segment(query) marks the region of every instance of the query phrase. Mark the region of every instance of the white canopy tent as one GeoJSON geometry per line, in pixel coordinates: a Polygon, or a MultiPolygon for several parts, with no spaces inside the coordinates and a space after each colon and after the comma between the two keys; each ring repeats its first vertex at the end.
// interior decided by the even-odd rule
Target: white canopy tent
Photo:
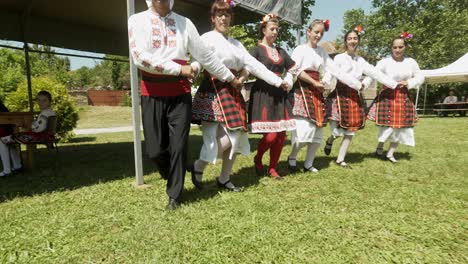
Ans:
{"type": "MultiPolygon", "coordinates": [[[[425,111],[427,88],[427,84],[436,84],[458,82],[468,82],[468,53],[467,53],[451,64],[447,66],[438,69],[428,70],[421,70],[425,78],[425,84],[424,89],[425,87],[424,100],[424,111],[425,111]]],[[[418,103],[419,95],[419,89],[416,98],[416,104],[418,103]]]]}
{"type": "Polygon", "coordinates": [[[468,52],[466,54],[448,66],[437,69],[431,70],[421,70],[425,77],[425,83],[428,84],[449,83],[452,82],[468,82],[468,52]]]}

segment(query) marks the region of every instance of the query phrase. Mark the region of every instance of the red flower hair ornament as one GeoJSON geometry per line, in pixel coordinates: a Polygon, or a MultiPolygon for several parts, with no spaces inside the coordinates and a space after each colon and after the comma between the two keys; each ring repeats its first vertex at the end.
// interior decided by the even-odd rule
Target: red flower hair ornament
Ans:
{"type": "Polygon", "coordinates": [[[264,25],[270,21],[272,19],[276,19],[279,17],[275,14],[268,14],[264,16],[260,22],[263,26],[264,25]]]}
{"type": "Polygon", "coordinates": [[[325,29],[326,33],[329,29],[330,27],[330,20],[328,19],[324,20],[322,20],[323,25],[324,24],[325,29]]]}
{"type": "Polygon", "coordinates": [[[406,41],[407,41],[413,38],[413,35],[410,33],[406,31],[404,33],[403,31],[400,35],[400,37],[404,39],[406,41]]]}
{"type": "Polygon", "coordinates": [[[362,26],[360,25],[359,25],[355,27],[354,30],[355,31],[357,32],[359,36],[363,36],[361,35],[365,34],[365,31],[364,31],[362,26]]]}
{"type": "Polygon", "coordinates": [[[236,5],[236,3],[232,0],[224,0],[224,2],[229,4],[231,8],[235,7],[236,5]]]}

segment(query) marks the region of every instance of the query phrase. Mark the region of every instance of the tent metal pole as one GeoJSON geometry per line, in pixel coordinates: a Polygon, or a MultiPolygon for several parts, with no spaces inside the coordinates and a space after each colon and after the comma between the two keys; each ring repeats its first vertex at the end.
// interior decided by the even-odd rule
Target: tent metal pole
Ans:
{"type": "Polygon", "coordinates": [[[24,49],[25,59],[26,73],[28,89],[29,105],[29,112],[33,113],[33,108],[34,106],[32,98],[33,98],[32,91],[31,72],[30,62],[29,51],[29,46],[27,42],[24,42],[24,49]]]}
{"type": "Polygon", "coordinates": [[[28,88],[29,106],[29,110],[32,114],[34,105],[33,102],[31,74],[30,60],[29,53],[29,46],[27,40],[27,34],[29,22],[29,18],[30,14],[33,4],[33,0],[29,0],[24,10],[23,11],[21,18],[21,26],[20,28],[24,46],[23,46],[25,57],[25,62],[27,82],[28,88]]]}
{"type": "MultiPolygon", "coordinates": [[[[142,152],[141,142],[140,115],[140,102],[138,84],[138,75],[137,70],[133,62],[131,54],[129,54],[130,62],[131,92],[132,104],[132,108],[134,143],[134,151],[135,173],[135,186],[139,186],[144,185],[143,175],[142,152]]],[[[135,0],[127,0],[127,18],[128,18],[135,13],[135,0]]]]}
{"type": "Polygon", "coordinates": [[[416,97],[416,114],[418,112],[419,108],[418,109],[419,95],[420,89],[418,86],[416,97]]]}
{"type": "Polygon", "coordinates": [[[425,85],[424,100],[423,111],[423,115],[425,115],[426,111],[426,105],[427,89],[427,82],[425,85]]]}

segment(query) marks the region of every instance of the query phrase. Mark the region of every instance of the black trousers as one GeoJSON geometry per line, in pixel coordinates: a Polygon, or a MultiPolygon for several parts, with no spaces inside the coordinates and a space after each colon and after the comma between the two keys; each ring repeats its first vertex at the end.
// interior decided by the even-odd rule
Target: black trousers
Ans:
{"type": "Polygon", "coordinates": [[[185,168],[187,157],[187,144],[190,128],[192,99],[190,94],[184,94],[184,95],[172,97],[160,97],[142,96],[141,100],[143,125],[146,151],[150,159],[155,162],[162,177],[167,180],[166,192],[169,197],[174,199],[178,199],[184,187],[185,172],[185,168]]]}

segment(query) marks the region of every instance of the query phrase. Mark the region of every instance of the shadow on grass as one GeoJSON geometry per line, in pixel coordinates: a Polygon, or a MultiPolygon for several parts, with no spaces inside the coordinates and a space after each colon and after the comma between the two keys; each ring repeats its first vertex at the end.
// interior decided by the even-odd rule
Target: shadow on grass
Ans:
{"type": "MultiPolygon", "coordinates": [[[[133,142],[117,142],[115,143],[85,144],[74,145],[70,144],[60,144],[58,153],[50,152],[45,149],[38,149],[35,153],[35,167],[33,171],[28,171],[0,179],[0,203],[20,197],[39,195],[52,192],[73,190],[79,188],[126,178],[134,178],[133,142]]],[[[244,168],[232,175],[232,179],[237,185],[245,187],[258,183],[258,179],[254,178],[255,173],[253,167],[244,168]]],[[[214,180],[207,183],[208,188],[203,192],[198,192],[190,189],[183,194],[189,202],[201,199],[207,199],[213,196],[219,191],[214,180]]],[[[198,135],[191,135],[189,141],[188,161],[197,158],[202,144],[202,137],[198,135]]],[[[156,169],[150,160],[144,157],[143,161],[144,175],[154,173],[156,169]]],[[[72,143],[95,141],[94,137],[76,138],[72,143]]],[[[161,183],[156,188],[165,188],[165,182],[158,179],[161,183]]],[[[189,173],[186,182],[186,186],[191,185],[189,173]]],[[[259,139],[252,138],[252,142],[255,147],[259,139]]]]}
{"type": "MultiPolygon", "coordinates": [[[[119,142],[117,143],[93,144],[69,145],[65,144],[59,146],[59,153],[50,152],[45,149],[40,149],[35,152],[35,166],[33,171],[28,171],[5,178],[0,179],[0,202],[18,197],[38,195],[51,192],[70,190],[101,183],[123,179],[129,177],[134,177],[133,142],[119,142]]],[[[154,168],[147,159],[143,159],[146,174],[154,172],[154,168]]]]}

